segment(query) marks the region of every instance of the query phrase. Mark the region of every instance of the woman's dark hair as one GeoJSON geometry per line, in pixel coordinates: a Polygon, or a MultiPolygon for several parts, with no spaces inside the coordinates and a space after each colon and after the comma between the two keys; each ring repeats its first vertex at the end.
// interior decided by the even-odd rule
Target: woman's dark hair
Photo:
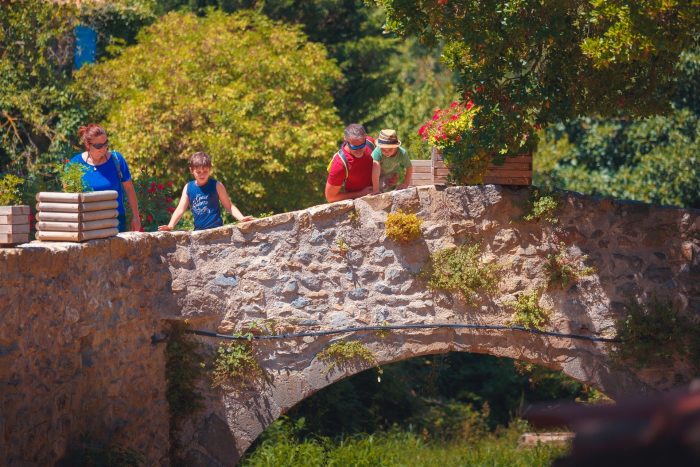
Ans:
{"type": "Polygon", "coordinates": [[[82,144],[91,144],[94,139],[95,138],[102,135],[106,135],[106,132],[101,126],[94,123],[90,123],[85,126],[81,126],[78,130],[78,135],[82,144]]]}
{"type": "Polygon", "coordinates": [[[190,157],[189,162],[189,167],[192,169],[200,167],[211,167],[212,163],[211,159],[209,155],[205,153],[200,151],[195,153],[190,157]]]}

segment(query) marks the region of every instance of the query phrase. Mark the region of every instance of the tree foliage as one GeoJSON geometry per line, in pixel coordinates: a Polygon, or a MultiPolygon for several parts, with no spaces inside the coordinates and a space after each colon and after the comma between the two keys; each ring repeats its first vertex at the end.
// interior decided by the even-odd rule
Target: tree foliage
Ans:
{"type": "Polygon", "coordinates": [[[700,11],[697,1],[673,1],[643,0],[632,2],[613,0],[449,0],[429,2],[414,0],[376,0],[387,12],[387,30],[417,35],[425,42],[445,41],[444,60],[459,73],[462,94],[483,109],[475,121],[475,129],[464,140],[465,148],[461,155],[452,155],[454,161],[463,162],[480,150],[505,155],[531,149],[534,143],[534,127],[583,115],[617,116],[622,115],[645,116],[669,110],[668,102],[675,86],[676,64],[678,57],[692,42],[700,21],[700,11]]]}
{"type": "Polygon", "coordinates": [[[664,116],[653,116],[638,120],[624,119],[581,118],[567,121],[549,128],[539,146],[535,164],[535,183],[542,186],[563,188],[586,193],[685,207],[700,208],[700,137],[700,48],[691,48],[682,54],[677,66],[678,74],[676,89],[669,102],[673,112],[664,116]]]}
{"type": "Polygon", "coordinates": [[[73,42],[72,29],[78,19],[78,11],[70,5],[24,0],[3,4],[0,16],[0,127],[0,170],[25,175],[36,172],[53,173],[52,164],[63,158],[70,147],[70,136],[84,116],[73,104],[73,98],[67,86],[71,79],[71,67],[73,59],[73,42]]]}
{"type": "Polygon", "coordinates": [[[219,11],[212,11],[202,18],[190,13],[169,13],[139,34],[137,45],[125,49],[123,55],[85,68],[78,73],[78,89],[86,105],[94,110],[93,118],[105,122],[114,147],[123,148],[131,164],[137,168],[151,168],[154,175],[182,182],[189,178],[186,161],[193,152],[204,151],[213,157],[216,178],[223,182],[236,203],[247,212],[266,210],[282,211],[312,204],[322,199],[322,180],[328,158],[335,151],[340,122],[335,112],[330,89],[341,76],[321,45],[309,43],[298,28],[286,26],[249,11],[228,15],[219,11]]]}

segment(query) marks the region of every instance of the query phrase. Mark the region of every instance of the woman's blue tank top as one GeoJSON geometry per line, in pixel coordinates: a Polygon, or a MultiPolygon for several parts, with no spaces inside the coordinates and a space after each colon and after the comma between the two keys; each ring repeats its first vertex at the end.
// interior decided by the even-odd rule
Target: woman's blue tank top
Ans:
{"type": "Polygon", "coordinates": [[[222,226],[223,222],[220,212],[219,198],[216,188],[217,182],[211,177],[206,184],[202,186],[198,186],[194,180],[187,183],[187,193],[194,220],[195,230],[202,230],[222,226]]]}

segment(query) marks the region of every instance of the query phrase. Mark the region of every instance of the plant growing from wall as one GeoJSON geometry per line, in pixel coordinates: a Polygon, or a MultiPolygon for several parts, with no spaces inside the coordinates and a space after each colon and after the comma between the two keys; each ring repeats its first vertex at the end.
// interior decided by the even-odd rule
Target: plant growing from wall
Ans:
{"type": "Polygon", "coordinates": [[[439,250],[431,255],[428,262],[419,275],[427,281],[428,288],[432,290],[440,289],[453,292],[459,292],[468,303],[473,305],[481,293],[489,294],[493,292],[498,281],[496,274],[499,268],[497,265],[481,262],[481,249],[479,244],[472,244],[439,250]]]}
{"type": "Polygon", "coordinates": [[[534,290],[529,293],[520,294],[514,301],[507,302],[506,304],[514,309],[515,311],[511,318],[510,323],[517,326],[522,326],[529,329],[534,329],[543,330],[545,325],[549,322],[551,313],[552,312],[538,305],[541,294],[538,290],[534,290]]]}
{"type": "Polygon", "coordinates": [[[359,213],[354,209],[348,213],[348,220],[354,225],[359,224],[359,213]]]}
{"type": "Polygon", "coordinates": [[[646,301],[631,299],[625,304],[625,314],[617,322],[617,337],[621,342],[611,355],[618,361],[626,361],[639,368],[654,365],[668,365],[678,358],[690,360],[696,367],[700,366],[700,323],[697,318],[692,318],[686,314],[677,311],[670,300],[652,297],[646,301]]]}
{"type": "Polygon", "coordinates": [[[202,402],[203,398],[197,389],[197,382],[202,373],[202,359],[199,354],[200,344],[184,332],[190,327],[187,322],[175,321],[170,323],[165,354],[166,362],[165,373],[167,385],[166,390],[166,396],[169,405],[170,419],[170,450],[171,460],[175,459],[179,448],[178,435],[182,422],[188,417],[203,407],[202,402]]]}
{"type": "Polygon", "coordinates": [[[423,221],[416,216],[418,215],[411,213],[405,213],[400,209],[395,212],[388,214],[385,227],[385,233],[388,238],[398,242],[409,242],[417,239],[421,236],[421,232],[420,228],[423,221]]]}
{"type": "Polygon", "coordinates": [[[340,238],[339,238],[337,239],[336,240],[336,249],[337,251],[341,256],[345,257],[350,250],[350,246],[346,243],[344,239],[340,238]]]}
{"type": "Polygon", "coordinates": [[[16,175],[10,174],[5,174],[0,180],[0,206],[9,206],[22,204],[22,187],[24,184],[24,180],[16,175]]]}
{"type": "Polygon", "coordinates": [[[359,341],[339,340],[331,344],[317,355],[318,359],[327,365],[325,373],[327,374],[331,372],[336,368],[343,370],[357,363],[365,363],[371,366],[377,366],[379,376],[383,373],[382,368],[378,366],[378,363],[373,353],[363,343],[359,341]]]}
{"type": "Polygon", "coordinates": [[[595,273],[595,268],[589,266],[585,266],[584,262],[589,258],[585,255],[573,255],[568,252],[565,245],[563,243],[559,245],[559,252],[555,254],[548,254],[544,268],[548,278],[548,286],[551,286],[564,288],[582,277],[595,273]]]}
{"type": "Polygon", "coordinates": [[[69,193],[80,193],[92,191],[91,187],[86,183],[82,176],[87,172],[87,167],[81,164],[75,163],[67,163],[60,173],[60,180],[64,192],[69,193]]]}
{"type": "Polygon", "coordinates": [[[250,341],[238,342],[220,343],[217,349],[212,372],[212,387],[216,388],[225,385],[244,386],[259,378],[264,376],[263,370],[253,355],[253,349],[250,341]]]}
{"type": "Polygon", "coordinates": [[[528,203],[529,205],[529,212],[522,218],[527,221],[543,221],[552,224],[558,224],[558,219],[554,216],[559,206],[558,200],[555,194],[550,192],[546,192],[539,189],[535,188],[531,190],[528,203]]]}

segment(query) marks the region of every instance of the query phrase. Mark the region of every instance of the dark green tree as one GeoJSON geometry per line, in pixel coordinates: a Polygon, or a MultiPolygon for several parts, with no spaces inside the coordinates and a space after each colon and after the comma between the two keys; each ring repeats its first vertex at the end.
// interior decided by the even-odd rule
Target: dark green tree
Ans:
{"type": "Polygon", "coordinates": [[[583,118],[571,120],[549,128],[539,146],[535,160],[535,183],[550,188],[557,187],[581,192],[676,206],[700,208],[700,92],[700,49],[692,48],[682,54],[676,69],[678,75],[675,92],[668,103],[672,110],[669,114],[638,119],[619,119],[583,118]]]}

